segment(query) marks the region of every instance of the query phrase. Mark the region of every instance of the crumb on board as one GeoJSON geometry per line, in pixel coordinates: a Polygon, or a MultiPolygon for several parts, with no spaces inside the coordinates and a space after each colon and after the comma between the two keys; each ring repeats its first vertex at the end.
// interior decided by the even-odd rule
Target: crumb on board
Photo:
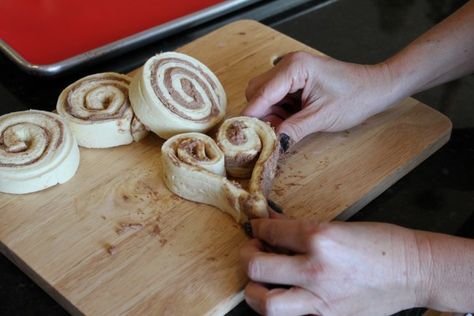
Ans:
{"type": "Polygon", "coordinates": [[[304,186],[304,184],[292,182],[288,183],[285,185],[292,186],[304,186]]]}
{"type": "Polygon", "coordinates": [[[274,187],[272,190],[273,192],[279,196],[283,196],[285,192],[285,188],[279,187],[274,187]]]}
{"type": "Polygon", "coordinates": [[[177,201],[181,201],[182,199],[176,195],[174,194],[172,194],[171,197],[172,200],[177,201]]]}
{"type": "Polygon", "coordinates": [[[131,232],[135,232],[140,230],[143,229],[143,225],[139,223],[121,223],[120,222],[119,227],[116,228],[116,232],[119,236],[120,235],[131,232]]]}
{"type": "Polygon", "coordinates": [[[160,234],[161,230],[159,226],[160,225],[154,225],[154,227],[152,231],[151,230],[151,235],[154,236],[158,236],[160,234]]]}
{"type": "Polygon", "coordinates": [[[301,179],[305,178],[303,175],[299,174],[295,174],[291,175],[288,175],[288,178],[301,178],[301,179]]]}
{"type": "Polygon", "coordinates": [[[117,252],[117,247],[113,245],[109,244],[108,243],[105,247],[106,250],[108,254],[112,256],[116,254],[117,252]]]}

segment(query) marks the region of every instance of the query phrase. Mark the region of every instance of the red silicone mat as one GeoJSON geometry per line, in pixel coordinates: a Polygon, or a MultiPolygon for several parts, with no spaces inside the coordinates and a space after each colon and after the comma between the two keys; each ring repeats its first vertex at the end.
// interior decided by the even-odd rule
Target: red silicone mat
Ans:
{"type": "Polygon", "coordinates": [[[149,0],[8,0],[1,0],[0,5],[0,37],[27,61],[33,64],[48,64],[55,63],[104,45],[206,8],[226,1],[218,0],[201,0],[197,1],[181,0],[163,1],[149,0]]]}

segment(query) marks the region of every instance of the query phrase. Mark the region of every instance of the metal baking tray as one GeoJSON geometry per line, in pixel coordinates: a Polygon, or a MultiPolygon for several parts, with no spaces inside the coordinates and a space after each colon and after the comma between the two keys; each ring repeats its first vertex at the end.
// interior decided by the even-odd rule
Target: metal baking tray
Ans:
{"type": "Polygon", "coordinates": [[[247,6],[265,0],[227,0],[199,11],[156,26],[146,30],[107,44],[50,64],[35,64],[28,61],[3,40],[0,38],[0,50],[23,70],[36,75],[49,76],[55,75],[77,66],[114,54],[123,53],[151,42],[176,33],[247,6]]]}

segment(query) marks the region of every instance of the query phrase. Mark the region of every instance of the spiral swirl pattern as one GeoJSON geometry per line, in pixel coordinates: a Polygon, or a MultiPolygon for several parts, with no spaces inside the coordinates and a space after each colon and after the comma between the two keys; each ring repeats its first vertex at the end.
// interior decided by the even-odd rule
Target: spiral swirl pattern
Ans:
{"type": "Polygon", "coordinates": [[[59,114],[69,121],[74,134],[80,146],[92,148],[99,148],[112,147],[127,144],[142,139],[147,133],[146,129],[135,117],[129,101],[129,85],[132,78],[116,73],[101,73],[85,77],[68,86],[60,95],[57,104],[57,110],[59,114]]]}
{"type": "Polygon", "coordinates": [[[167,140],[162,147],[162,156],[165,184],[172,192],[186,199],[215,206],[229,214],[238,222],[243,222],[249,218],[262,217],[268,217],[267,198],[275,174],[279,151],[279,145],[272,127],[257,119],[246,117],[230,118],[223,122],[218,132],[218,145],[209,136],[198,133],[186,133],[177,135],[167,140]],[[226,171],[232,170],[240,175],[252,173],[248,191],[226,178],[226,171]]]}
{"type": "Polygon", "coordinates": [[[29,110],[31,111],[15,112],[0,117],[0,192],[21,194],[41,190],[59,183],[64,183],[74,175],[79,165],[79,151],[75,140],[69,128],[58,115],[43,111],[29,110]]]}
{"type": "Polygon", "coordinates": [[[220,82],[210,69],[196,59],[180,53],[169,52],[157,55],[149,59],[136,77],[132,81],[130,89],[131,102],[135,112],[142,122],[151,130],[163,138],[167,138],[180,133],[193,131],[198,132],[206,131],[218,123],[225,116],[226,104],[226,94],[220,82]]]}
{"type": "Polygon", "coordinates": [[[222,151],[225,153],[226,169],[231,176],[242,178],[249,178],[251,175],[255,164],[262,148],[262,142],[259,135],[256,130],[247,124],[248,118],[236,118],[226,120],[219,129],[217,136],[217,142],[222,151]]]}
{"type": "Polygon", "coordinates": [[[248,196],[247,192],[234,183],[228,180],[225,176],[225,162],[223,154],[212,138],[204,134],[198,133],[185,133],[174,136],[166,141],[162,147],[162,159],[164,174],[164,182],[168,189],[179,196],[192,201],[213,205],[232,216],[238,222],[244,221],[247,217],[242,211],[240,207],[240,200],[245,200],[248,196]]]}
{"type": "Polygon", "coordinates": [[[229,174],[235,177],[241,177],[246,178],[251,176],[250,187],[249,189],[251,193],[262,192],[266,195],[270,192],[272,180],[275,176],[277,162],[279,155],[279,144],[275,133],[270,125],[255,118],[249,117],[235,117],[225,120],[218,130],[217,137],[217,142],[222,151],[225,153],[226,169],[229,174]]]}

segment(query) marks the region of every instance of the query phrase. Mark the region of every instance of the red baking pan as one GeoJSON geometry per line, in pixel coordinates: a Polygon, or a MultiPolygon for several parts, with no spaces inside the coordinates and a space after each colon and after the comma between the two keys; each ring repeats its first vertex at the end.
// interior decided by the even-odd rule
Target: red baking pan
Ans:
{"type": "Polygon", "coordinates": [[[25,70],[39,75],[53,75],[83,63],[113,52],[128,50],[169,35],[259,1],[259,0],[177,0],[167,1],[145,0],[6,0],[0,0],[0,50],[25,70]]]}

